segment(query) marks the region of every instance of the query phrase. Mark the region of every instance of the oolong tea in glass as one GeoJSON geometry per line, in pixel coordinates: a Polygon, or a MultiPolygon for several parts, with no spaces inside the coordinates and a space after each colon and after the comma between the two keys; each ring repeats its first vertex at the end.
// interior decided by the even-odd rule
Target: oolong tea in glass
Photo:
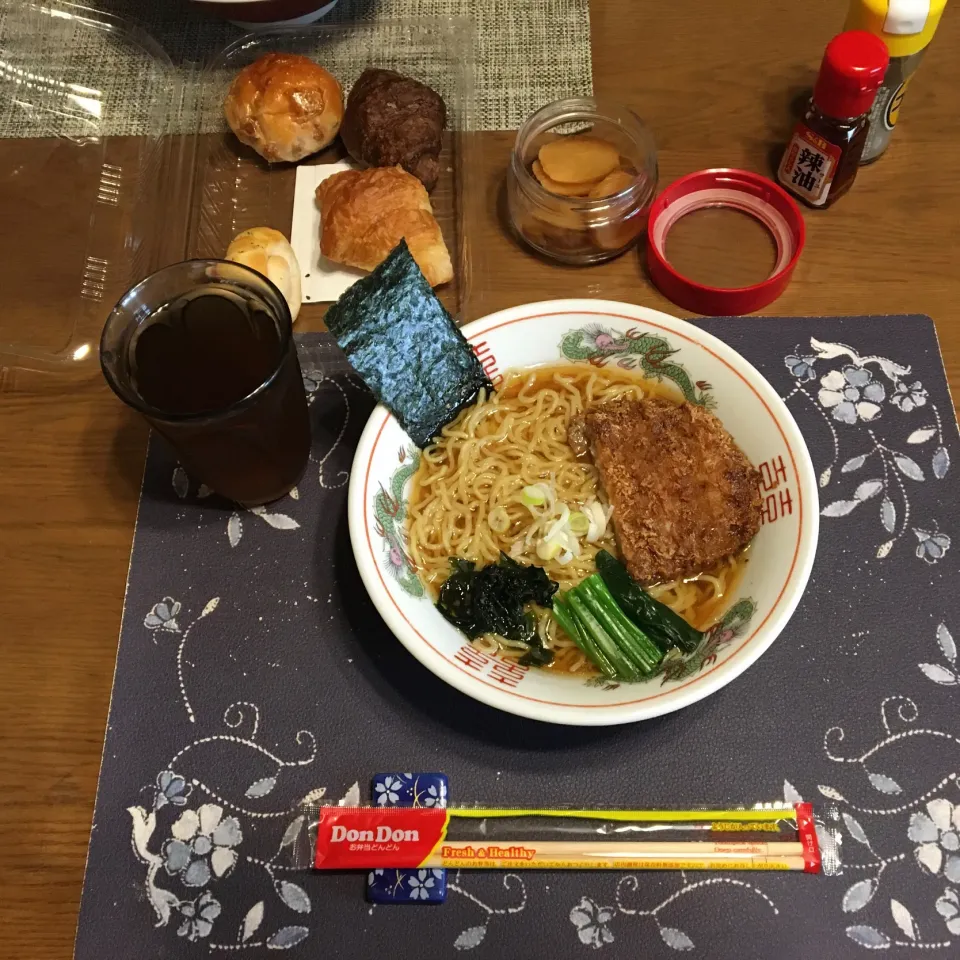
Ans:
{"type": "Polygon", "coordinates": [[[244,506],[261,505],[285,495],[298,481],[308,461],[310,442],[308,411],[288,306],[279,290],[261,274],[236,263],[213,260],[191,260],[169,266],[146,278],[124,295],[107,320],[101,339],[101,365],[108,384],[125,403],[142,413],[152,425],[172,445],[188,475],[244,506]]]}

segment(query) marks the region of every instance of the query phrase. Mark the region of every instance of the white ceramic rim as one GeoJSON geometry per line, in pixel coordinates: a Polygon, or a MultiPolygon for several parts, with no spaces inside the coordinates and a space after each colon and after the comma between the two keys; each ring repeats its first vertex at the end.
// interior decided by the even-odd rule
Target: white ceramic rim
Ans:
{"type": "MultiPolygon", "coordinates": [[[[312,12],[291,19],[272,21],[252,21],[232,20],[228,21],[238,27],[254,32],[257,32],[280,27],[287,27],[307,25],[314,23],[327,15],[336,7],[339,0],[331,0],[331,2],[312,12]]],[[[266,0],[222,0],[222,2],[261,3],[266,0]]],[[[219,0],[201,0],[208,4],[216,4],[219,0]]]]}
{"type": "Polygon", "coordinates": [[[497,327],[553,314],[597,315],[653,324],[712,352],[750,385],[773,416],[792,455],[798,479],[801,509],[797,549],[791,574],[769,614],[731,656],[684,686],[635,703],[582,706],[548,702],[492,687],[463,672],[439,654],[420,636],[390,596],[373,555],[365,523],[368,473],[367,468],[380,434],[393,417],[384,406],[378,405],[368,419],[353,459],[348,494],[348,523],[352,548],[366,590],[390,630],[427,669],[463,693],[490,706],[512,714],[551,723],[579,726],[605,726],[636,722],[679,710],[715,693],[749,668],[773,643],[792,616],[806,588],[815,557],[819,528],[818,489],[813,465],[803,436],[785,403],[757,369],[723,341],[681,319],[642,306],[609,300],[568,299],[531,303],[500,311],[465,325],[461,330],[468,341],[481,338],[497,327]]]}

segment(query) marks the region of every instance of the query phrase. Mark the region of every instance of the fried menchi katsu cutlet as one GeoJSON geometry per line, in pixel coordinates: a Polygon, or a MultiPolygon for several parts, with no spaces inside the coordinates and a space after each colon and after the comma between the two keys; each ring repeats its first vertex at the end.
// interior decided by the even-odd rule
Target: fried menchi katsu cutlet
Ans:
{"type": "Polygon", "coordinates": [[[695,574],[743,548],[757,533],[761,520],[760,476],[715,415],[699,406],[656,398],[637,400],[624,397],[589,408],[583,416],[583,425],[601,480],[613,509],[613,521],[619,545],[630,573],[638,582],[651,583],[695,574]]]}

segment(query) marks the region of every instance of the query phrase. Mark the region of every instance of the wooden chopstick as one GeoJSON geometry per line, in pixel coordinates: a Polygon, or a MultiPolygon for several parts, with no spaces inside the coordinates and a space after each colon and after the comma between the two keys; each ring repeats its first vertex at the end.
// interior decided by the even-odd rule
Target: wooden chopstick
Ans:
{"type": "Polygon", "coordinates": [[[421,866],[435,868],[634,869],[771,869],[804,870],[803,844],[796,842],[649,842],[505,841],[501,842],[444,842],[421,866]]]}

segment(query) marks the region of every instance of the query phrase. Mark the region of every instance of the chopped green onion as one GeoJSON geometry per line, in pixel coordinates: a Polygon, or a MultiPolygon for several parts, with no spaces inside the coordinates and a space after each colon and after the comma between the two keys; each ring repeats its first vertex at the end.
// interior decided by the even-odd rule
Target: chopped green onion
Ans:
{"type": "Polygon", "coordinates": [[[496,533],[503,533],[507,531],[510,525],[509,517],[505,509],[501,507],[494,507],[489,513],[487,522],[491,530],[496,533]]]}
{"type": "Polygon", "coordinates": [[[572,533],[577,536],[582,536],[588,532],[590,525],[590,520],[583,512],[575,511],[569,516],[569,527],[572,533]]]}
{"type": "Polygon", "coordinates": [[[608,513],[600,503],[594,501],[584,506],[584,513],[587,515],[589,524],[586,537],[588,543],[593,543],[602,538],[606,531],[609,517],[608,513]]]}
{"type": "Polygon", "coordinates": [[[520,500],[527,507],[542,506],[546,503],[546,493],[540,484],[526,486],[522,489],[520,500]]]}
{"type": "Polygon", "coordinates": [[[537,556],[544,561],[548,561],[556,558],[562,553],[562,547],[560,543],[555,541],[544,541],[539,544],[536,549],[537,556]]]}
{"type": "Polygon", "coordinates": [[[544,539],[549,540],[555,539],[560,534],[568,527],[568,523],[570,516],[570,511],[566,504],[562,504],[559,517],[551,523],[545,534],[544,539]]]}

